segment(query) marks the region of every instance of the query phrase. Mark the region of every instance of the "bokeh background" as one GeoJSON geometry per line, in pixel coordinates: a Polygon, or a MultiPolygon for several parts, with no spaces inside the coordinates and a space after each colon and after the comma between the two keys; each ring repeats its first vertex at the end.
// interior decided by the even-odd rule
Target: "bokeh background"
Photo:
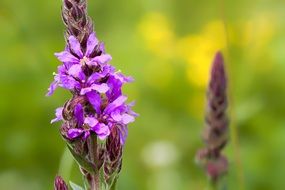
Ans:
{"type": "MultiPolygon", "coordinates": [[[[285,188],[285,147],[285,86],[284,82],[285,70],[285,1],[277,0],[241,0],[237,1],[181,0],[127,0],[123,1],[89,0],[89,13],[94,20],[97,33],[100,39],[106,43],[107,50],[113,57],[112,64],[125,73],[134,77],[137,81],[126,86],[124,90],[130,100],[136,100],[135,110],[141,115],[129,128],[129,136],[125,149],[123,167],[119,182],[119,190],[204,190],[207,186],[207,179],[201,169],[195,163],[194,155],[197,149],[203,146],[200,136],[203,126],[205,95],[210,64],[216,51],[221,49],[225,56],[230,87],[229,89],[231,129],[231,139],[224,153],[229,157],[230,169],[223,183],[231,190],[279,190],[285,188]]],[[[64,49],[63,26],[60,16],[61,0],[44,1],[34,0],[0,0],[0,135],[0,190],[45,190],[52,189],[54,176],[58,173],[68,180],[81,184],[79,172],[58,132],[59,124],[50,125],[50,121],[54,116],[54,109],[64,103],[71,95],[67,92],[59,89],[51,99],[44,96],[52,79],[52,75],[59,63],[52,54],[64,49]]]]}

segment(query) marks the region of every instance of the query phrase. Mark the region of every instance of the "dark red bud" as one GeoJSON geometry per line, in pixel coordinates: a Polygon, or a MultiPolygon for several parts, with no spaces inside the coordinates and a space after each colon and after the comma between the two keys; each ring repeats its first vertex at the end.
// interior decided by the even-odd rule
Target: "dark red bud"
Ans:
{"type": "Polygon", "coordinates": [[[212,160],[207,163],[207,168],[206,168],[208,176],[214,181],[215,181],[221,176],[226,173],[226,172],[228,168],[228,163],[227,159],[223,156],[221,156],[216,160],[212,160]]]}
{"type": "Polygon", "coordinates": [[[72,7],[72,2],[71,4],[70,0],[64,0],[64,4],[67,9],[71,9],[72,7]]]}
{"type": "Polygon", "coordinates": [[[68,190],[68,188],[66,184],[63,179],[59,176],[56,176],[54,183],[54,190],[68,190]]]}

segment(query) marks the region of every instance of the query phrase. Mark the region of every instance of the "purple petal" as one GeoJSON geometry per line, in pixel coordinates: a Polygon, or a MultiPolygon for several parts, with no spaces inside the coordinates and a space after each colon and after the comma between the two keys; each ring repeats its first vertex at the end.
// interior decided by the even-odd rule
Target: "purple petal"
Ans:
{"type": "Polygon", "coordinates": [[[86,95],[88,99],[88,100],[91,104],[95,110],[97,114],[100,114],[101,112],[100,108],[101,104],[101,99],[100,94],[99,94],[95,92],[88,92],[86,95]]]}
{"type": "Polygon", "coordinates": [[[54,92],[58,86],[58,82],[57,81],[53,81],[48,89],[48,94],[47,92],[46,96],[51,96],[54,92]]]}
{"type": "Polygon", "coordinates": [[[123,114],[122,117],[122,123],[126,125],[130,123],[135,121],[135,117],[131,115],[127,114],[123,114]]]}
{"type": "Polygon", "coordinates": [[[109,89],[108,85],[105,83],[98,85],[96,84],[94,84],[90,87],[94,90],[95,90],[100,93],[106,93],[109,89]]]}
{"type": "Polygon", "coordinates": [[[84,130],[80,129],[69,129],[67,135],[70,139],[73,139],[78,137],[83,134],[84,130]]]}
{"type": "Polygon", "coordinates": [[[87,82],[88,84],[92,84],[96,81],[104,77],[106,77],[100,73],[96,73],[98,72],[94,73],[88,78],[87,82]]]}
{"type": "Polygon", "coordinates": [[[80,93],[80,95],[84,95],[92,91],[92,88],[90,87],[86,88],[83,88],[80,93]]]}
{"type": "Polygon", "coordinates": [[[133,117],[137,117],[140,115],[138,114],[131,109],[135,104],[135,101],[134,101],[130,103],[129,103],[126,108],[125,111],[130,115],[135,116],[133,117]]]}
{"type": "Polygon", "coordinates": [[[122,95],[122,93],[121,89],[123,84],[120,80],[116,79],[113,75],[111,75],[108,80],[107,82],[109,87],[110,87],[110,89],[107,93],[107,97],[109,98],[109,101],[113,101],[117,98],[122,95]]]}
{"type": "Polygon", "coordinates": [[[114,73],[115,69],[115,68],[110,65],[104,65],[102,69],[102,72],[100,73],[97,72],[92,74],[88,79],[88,84],[91,84],[95,82],[95,81],[105,77],[110,74],[114,73]]]}
{"type": "Polygon", "coordinates": [[[80,88],[80,83],[73,78],[73,77],[65,75],[61,75],[60,78],[60,82],[59,86],[60,86],[69,90],[74,90],[76,88],[80,88]]]}
{"type": "Polygon", "coordinates": [[[82,68],[80,64],[74,64],[68,71],[69,74],[76,78],[80,79],[81,81],[85,80],[85,75],[83,71],[82,72],[82,68]]]}
{"type": "Polygon", "coordinates": [[[88,60],[86,63],[90,68],[92,66],[95,67],[99,66],[99,63],[93,61],[89,59],[88,60]]]}
{"type": "Polygon", "coordinates": [[[130,109],[129,108],[128,114],[133,115],[131,116],[137,117],[140,115],[138,114],[130,109]]]}
{"type": "Polygon", "coordinates": [[[80,62],[78,61],[74,62],[76,63],[72,62],[64,62],[64,68],[65,70],[69,70],[74,64],[78,64],[80,62]]]}
{"type": "Polygon", "coordinates": [[[83,52],[82,54],[81,46],[79,42],[76,37],[72,36],[71,35],[68,39],[69,45],[70,45],[70,49],[81,58],[83,57],[83,52]]]}
{"type": "Polygon", "coordinates": [[[108,85],[104,83],[99,85],[98,84],[94,84],[90,87],[86,88],[83,88],[80,93],[81,95],[85,95],[85,94],[94,90],[100,93],[106,93],[109,89],[108,85]]]}
{"type": "Polygon", "coordinates": [[[88,130],[89,131],[85,131],[83,138],[84,139],[86,140],[90,135],[90,131],[88,130]]]}
{"type": "Polygon", "coordinates": [[[127,105],[130,107],[131,107],[135,106],[136,102],[134,101],[131,102],[127,105]]]}
{"type": "MultiPolygon", "coordinates": [[[[64,65],[60,65],[57,67],[58,73],[57,75],[66,75],[67,71],[65,64],[64,65]]],[[[74,64],[69,64],[72,65],[74,64]]]]}
{"type": "Polygon", "coordinates": [[[84,114],[83,107],[80,103],[76,105],[74,109],[74,115],[77,121],[79,126],[82,126],[84,122],[84,114]]]}
{"type": "Polygon", "coordinates": [[[80,61],[79,59],[74,56],[69,52],[67,51],[62,51],[64,52],[56,53],[55,54],[55,55],[60,61],[65,63],[66,62],[71,63],[69,62],[74,63],[79,63],[80,61]]]}
{"type": "Polygon", "coordinates": [[[121,145],[124,145],[127,137],[128,135],[128,128],[125,126],[118,126],[120,134],[120,141],[121,145]]]}
{"type": "Polygon", "coordinates": [[[93,31],[93,33],[91,33],[87,41],[87,46],[85,56],[88,57],[89,57],[89,56],[93,51],[95,47],[99,42],[97,38],[96,39],[96,35],[93,31]]]}
{"type": "Polygon", "coordinates": [[[93,127],[98,124],[98,120],[93,117],[86,117],[84,121],[84,123],[90,125],[88,126],[93,127]]]}
{"type": "Polygon", "coordinates": [[[103,54],[101,55],[96,57],[92,59],[91,58],[90,64],[93,65],[94,63],[105,64],[109,62],[111,59],[112,61],[112,57],[108,54],[103,54]]]}
{"type": "Polygon", "coordinates": [[[105,75],[109,74],[113,74],[115,72],[115,68],[111,65],[110,64],[106,64],[105,66],[104,64],[102,71],[103,69],[102,73],[106,74],[105,75]]]}
{"type": "Polygon", "coordinates": [[[129,83],[134,81],[134,79],[130,76],[127,77],[125,76],[121,73],[117,73],[113,76],[115,76],[115,78],[119,80],[123,83],[129,83]]]}
{"type": "Polygon", "coordinates": [[[105,53],[105,44],[102,42],[101,41],[99,48],[99,50],[103,53],[105,53]]]}
{"type": "Polygon", "coordinates": [[[110,130],[108,126],[102,123],[100,123],[91,128],[91,130],[95,132],[100,140],[103,140],[110,135],[110,130]]]}
{"type": "Polygon", "coordinates": [[[117,110],[111,113],[111,117],[117,122],[120,122],[122,120],[122,116],[119,110],[117,110]]]}
{"type": "Polygon", "coordinates": [[[124,103],[127,99],[127,97],[122,95],[123,96],[120,96],[106,107],[104,111],[105,113],[109,113],[111,112],[115,109],[123,104],[124,104],[124,103]]]}
{"type": "Polygon", "coordinates": [[[55,116],[56,114],[56,118],[51,121],[51,123],[57,122],[58,121],[63,120],[62,114],[63,108],[64,107],[59,107],[61,108],[57,108],[56,111],[55,116]]]}
{"type": "Polygon", "coordinates": [[[114,111],[111,114],[112,119],[116,120],[115,121],[123,124],[126,125],[130,123],[135,121],[135,117],[132,115],[126,113],[122,114],[121,114],[119,110],[118,109],[114,111]]]}

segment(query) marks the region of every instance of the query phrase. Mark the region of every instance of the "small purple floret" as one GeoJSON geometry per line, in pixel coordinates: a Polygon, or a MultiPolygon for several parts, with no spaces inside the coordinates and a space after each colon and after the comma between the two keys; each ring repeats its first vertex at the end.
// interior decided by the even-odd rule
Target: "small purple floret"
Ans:
{"type": "Polygon", "coordinates": [[[63,107],[58,108],[56,110],[56,114],[55,112],[56,118],[52,120],[51,119],[51,123],[53,123],[59,121],[63,119],[62,115],[63,107]]]}

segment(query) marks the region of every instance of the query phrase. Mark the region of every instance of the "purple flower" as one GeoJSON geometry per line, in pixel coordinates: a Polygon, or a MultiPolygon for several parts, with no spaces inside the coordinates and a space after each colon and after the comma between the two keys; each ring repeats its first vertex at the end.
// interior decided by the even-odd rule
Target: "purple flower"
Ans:
{"type": "MultiPolygon", "coordinates": [[[[103,77],[107,73],[103,71],[101,75],[97,75],[90,77],[89,81],[87,81],[87,78],[83,68],[89,67],[84,70],[88,71],[92,70],[92,67],[101,66],[108,62],[113,58],[109,54],[105,54],[105,49],[103,45],[99,44],[98,40],[94,32],[90,34],[90,35],[87,41],[85,54],[83,52],[81,46],[78,40],[73,36],[68,37],[68,44],[66,49],[62,52],[55,54],[58,59],[64,64],[58,67],[58,74],[55,74],[54,81],[50,86],[48,90],[47,96],[52,95],[55,90],[58,86],[65,88],[69,90],[80,90],[83,88],[96,89],[97,86],[91,86],[90,82],[91,83],[94,77],[98,79],[99,76],[103,77]]],[[[103,91],[106,91],[106,86],[105,84],[103,91]]]]}
{"type": "Polygon", "coordinates": [[[91,130],[97,134],[98,138],[102,140],[106,139],[107,135],[108,137],[110,133],[110,130],[108,126],[103,123],[101,123],[96,119],[93,117],[89,117],[85,118],[85,123],[89,125],[91,130]]]}
{"type": "Polygon", "coordinates": [[[99,139],[104,140],[110,133],[109,127],[103,123],[100,123],[95,117],[89,116],[85,118],[84,117],[83,108],[81,104],[77,104],[75,108],[74,114],[76,119],[78,123],[78,128],[73,128],[69,129],[67,134],[70,139],[74,139],[78,137],[83,135],[84,140],[85,139],[89,137],[90,133],[90,131],[92,131],[96,133],[99,139]]]}
{"type": "Polygon", "coordinates": [[[127,131],[127,130],[126,126],[130,123],[134,121],[137,114],[131,111],[131,105],[126,105],[125,102],[127,99],[127,97],[122,95],[118,97],[118,98],[111,102],[107,102],[107,105],[104,110],[100,110],[100,108],[101,107],[100,100],[97,99],[98,97],[90,100],[92,105],[96,105],[95,110],[99,110],[101,111],[97,113],[99,113],[98,117],[108,125],[111,130],[114,127],[118,127],[120,128],[122,133],[120,134],[121,138],[121,142],[123,145],[126,139],[127,131]]]}
{"type": "Polygon", "coordinates": [[[74,111],[74,116],[78,124],[78,127],[69,129],[67,134],[69,139],[74,139],[83,136],[84,140],[89,136],[91,131],[97,134],[98,138],[102,140],[106,139],[109,135],[112,128],[116,127],[120,128],[121,133],[120,134],[121,143],[124,144],[127,136],[127,125],[132,122],[134,122],[135,118],[138,115],[130,110],[132,105],[126,105],[125,102],[128,98],[125,96],[120,96],[115,100],[111,102],[107,102],[107,106],[102,110],[102,102],[101,97],[97,92],[88,93],[90,98],[89,99],[90,103],[96,112],[93,117],[92,115],[84,116],[88,114],[83,112],[83,108],[81,104],[76,105],[74,111]]]}
{"type": "Polygon", "coordinates": [[[56,119],[55,117],[52,121],[51,119],[51,123],[57,122],[58,121],[63,120],[62,114],[63,108],[64,107],[59,107],[61,108],[57,108],[56,111],[55,116],[56,114],[56,119]]]}
{"type": "MultiPolygon", "coordinates": [[[[72,116],[75,123],[70,124],[66,134],[69,139],[73,139],[80,138],[87,139],[92,131],[97,134],[98,138],[102,140],[106,139],[110,134],[112,128],[117,127],[120,132],[120,140],[123,145],[127,136],[127,125],[135,120],[137,114],[131,110],[132,104],[126,104],[127,97],[122,94],[122,86],[125,84],[133,81],[132,77],[126,77],[121,73],[116,71],[114,67],[107,63],[107,62],[111,60],[111,56],[105,53],[105,49],[103,45],[99,43],[94,33],[91,33],[86,43],[86,47],[84,52],[79,41],[73,36],[69,36],[67,48],[62,52],[55,54],[63,64],[58,67],[58,71],[54,77],[54,81],[51,85],[47,95],[51,95],[58,86],[69,90],[73,93],[75,97],[84,97],[87,103],[84,105],[80,103],[75,103],[72,116]]],[[[63,119],[63,107],[56,110],[56,118],[52,120],[52,123],[63,119]]]]}
{"type": "MultiPolygon", "coordinates": [[[[62,107],[56,110],[56,118],[51,121],[51,123],[62,120],[63,123],[60,129],[60,133],[66,142],[70,151],[80,167],[81,172],[84,176],[86,184],[91,189],[99,189],[100,183],[105,184],[112,189],[114,188],[120,171],[122,166],[122,150],[128,134],[128,124],[134,121],[137,114],[131,110],[134,103],[126,104],[127,98],[122,92],[123,85],[134,80],[130,77],[125,76],[108,63],[112,58],[105,50],[104,44],[97,39],[93,29],[93,23],[91,19],[87,14],[87,0],[64,0],[62,8],[62,17],[66,27],[65,38],[67,43],[64,51],[54,54],[62,63],[57,69],[57,71],[54,75],[54,80],[51,84],[48,90],[47,96],[51,96],[58,87],[64,88],[71,92],[72,96],[62,107]],[[100,169],[104,166],[104,170],[100,169]],[[94,179],[100,179],[99,181],[94,179]]],[[[67,186],[61,178],[57,178],[54,189],[67,190],[67,186]]]]}
{"type": "Polygon", "coordinates": [[[95,48],[99,43],[98,39],[96,37],[95,32],[91,33],[87,41],[85,54],[83,52],[81,46],[78,40],[74,36],[70,36],[68,39],[68,46],[70,51],[65,50],[65,51],[58,53],[55,54],[58,59],[62,62],[64,63],[75,64],[79,64],[83,65],[87,64],[89,66],[93,65],[97,66],[99,64],[104,64],[108,62],[112,59],[110,55],[108,54],[102,53],[101,55],[93,57],[92,54],[96,48],[95,48]]]}

